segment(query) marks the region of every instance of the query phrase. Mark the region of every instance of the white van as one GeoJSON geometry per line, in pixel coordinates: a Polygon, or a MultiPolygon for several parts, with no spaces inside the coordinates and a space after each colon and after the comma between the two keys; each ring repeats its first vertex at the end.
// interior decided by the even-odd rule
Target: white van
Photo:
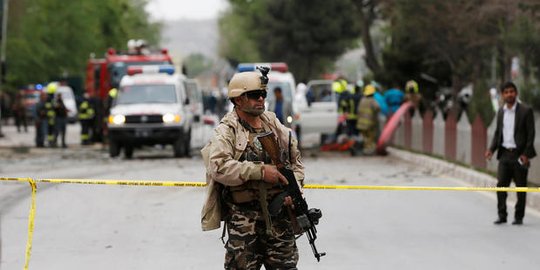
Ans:
{"type": "Polygon", "coordinates": [[[75,123],[77,120],[77,113],[78,113],[76,101],[72,88],[68,86],[62,85],[61,85],[56,89],[55,94],[55,99],[58,94],[61,94],[65,105],[67,110],[68,110],[67,114],[68,122],[71,123],[75,123]]]}
{"type": "Polygon", "coordinates": [[[118,156],[123,147],[125,158],[131,158],[135,147],[143,145],[172,145],[175,157],[189,156],[191,145],[192,131],[196,126],[201,124],[202,100],[197,97],[198,88],[192,86],[188,92],[187,88],[190,84],[184,75],[175,73],[173,66],[165,65],[163,66],[134,66],[128,68],[128,74],[123,77],[120,83],[118,94],[113,103],[108,121],[109,137],[109,153],[111,157],[118,156]]]}

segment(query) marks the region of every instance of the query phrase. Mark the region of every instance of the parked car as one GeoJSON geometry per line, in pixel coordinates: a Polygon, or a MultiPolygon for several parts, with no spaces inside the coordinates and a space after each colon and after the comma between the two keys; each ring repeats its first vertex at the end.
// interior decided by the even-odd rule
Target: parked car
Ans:
{"type": "Polygon", "coordinates": [[[23,104],[26,109],[26,114],[28,119],[34,119],[36,112],[36,105],[39,101],[40,99],[41,91],[33,89],[22,89],[24,90],[20,90],[21,96],[22,94],[23,104]]]}
{"type": "Polygon", "coordinates": [[[300,116],[299,122],[302,134],[314,133],[327,134],[331,134],[335,132],[338,122],[338,116],[337,95],[332,89],[332,85],[333,81],[329,80],[313,80],[308,82],[306,96],[307,102],[307,106],[298,108],[300,116]]]}

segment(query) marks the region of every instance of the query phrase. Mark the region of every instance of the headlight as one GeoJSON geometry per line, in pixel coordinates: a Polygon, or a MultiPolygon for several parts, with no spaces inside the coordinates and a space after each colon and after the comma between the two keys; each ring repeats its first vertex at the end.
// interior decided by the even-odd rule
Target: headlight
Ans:
{"type": "Polygon", "coordinates": [[[180,122],[180,115],[177,114],[167,113],[162,116],[163,123],[171,123],[175,122],[176,123],[180,122]]]}
{"type": "Polygon", "coordinates": [[[118,114],[120,115],[113,115],[109,116],[108,122],[111,124],[115,124],[117,125],[124,124],[125,122],[125,117],[126,116],[118,114]]]}
{"type": "Polygon", "coordinates": [[[293,119],[292,116],[288,116],[286,120],[287,120],[288,123],[292,123],[293,119]]]}

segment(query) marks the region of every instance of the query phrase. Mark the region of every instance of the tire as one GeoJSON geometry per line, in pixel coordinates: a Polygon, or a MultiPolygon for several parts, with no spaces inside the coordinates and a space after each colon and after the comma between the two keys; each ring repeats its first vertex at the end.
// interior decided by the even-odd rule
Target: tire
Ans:
{"type": "Polygon", "coordinates": [[[181,136],[173,145],[174,157],[178,158],[184,156],[186,152],[185,148],[186,144],[185,144],[183,136],[181,136]]]}
{"type": "Polygon", "coordinates": [[[127,145],[126,145],[124,149],[124,154],[126,159],[131,159],[133,156],[134,149],[133,146],[127,145]]]}
{"type": "Polygon", "coordinates": [[[109,143],[109,153],[111,158],[113,158],[119,156],[121,149],[120,144],[118,142],[111,140],[109,143]]]}
{"type": "Polygon", "coordinates": [[[191,144],[191,128],[188,132],[186,137],[184,141],[184,156],[188,157],[190,156],[191,144]]]}

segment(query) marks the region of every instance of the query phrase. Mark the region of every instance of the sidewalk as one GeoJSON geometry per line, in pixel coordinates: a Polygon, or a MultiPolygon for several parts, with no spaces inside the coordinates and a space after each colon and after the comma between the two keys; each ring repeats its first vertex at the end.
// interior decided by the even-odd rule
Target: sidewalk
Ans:
{"type": "MultiPolygon", "coordinates": [[[[17,132],[16,126],[11,124],[9,125],[5,125],[2,122],[2,132],[5,136],[0,138],[0,149],[5,148],[35,148],[35,128],[33,124],[28,125],[28,132],[24,132],[22,128],[21,132],[17,132]]],[[[71,146],[80,145],[80,126],[79,122],[74,124],[68,124],[66,132],[66,145],[71,146]]]]}
{"type": "MultiPolygon", "coordinates": [[[[444,174],[468,183],[472,186],[481,187],[496,187],[497,183],[497,179],[491,175],[465,167],[440,159],[434,158],[429,156],[389,147],[388,150],[389,155],[395,157],[404,161],[413,163],[419,166],[431,169],[435,173],[444,174]]],[[[527,206],[540,211],[540,193],[534,192],[528,192],[527,197],[527,206]]],[[[516,199],[515,192],[509,192],[508,201],[507,200],[509,210],[514,209],[516,199]]]]}

